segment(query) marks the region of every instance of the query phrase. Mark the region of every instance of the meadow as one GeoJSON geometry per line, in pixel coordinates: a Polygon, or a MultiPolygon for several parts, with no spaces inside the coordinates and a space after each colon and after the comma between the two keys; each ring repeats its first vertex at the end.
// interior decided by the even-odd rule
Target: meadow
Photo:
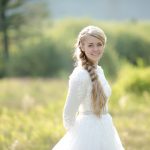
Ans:
{"type": "MultiPolygon", "coordinates": [[[[66,98],[68,86],[68,76],[71,72],[73,68],[72,54],[74,50],[73,46],[76,40],[76,37],[79,32],[84,26],[92,24],[103,28],[107,36],[108,40],[104,54],[104,56],[100,62],[105,71],[105,74],[112,88],[112,94],[109,100],[109,111],[113,118],[113,121],[119,133],[122,142],[126,150],[150,150],[150,108],[149,110],[150,102],[150,58],[149,60],[150,53],[149,49],[150,45],[150,40],[149,36],[150,32],[150,23],[148,22],[135,21],[113,22],[105,22],[87,19],[66,19],[56,22],[46,22],[42,25],[28,26],[23,26],[17,30],[9,29],[10,43],[10,58],[6,61],[0,54],[0,146],[0,150],[51,150],[52,148],[66,132],[62,123],[62,116],[63,108],[66,98]]],[[[0,53],[2,55],[3,48],[0,43],[0,53]]],[[[0,39],[2,38],[2,34],[0,34],[0,39]]]]}
{"type": "MultiPolygon", "coordinates": [[[[62,121],[62,113],[65,100],[67,92],[68,84],[68,78],[63,79],[53,78],[4,78],[0,80],[0,150],[50,150],[65,133],[66,132],[63,126],[62,121]]],[[[149,78],[147,78],[150,74],[150,69],[140,68],[136,68],[128,67],[123,69],[119,72],[117,80],[114,82],[110,82],[113,91],[112,95],[110,99],[109,107],[109,111],[113,118],[114,123],[118,131],[123,144],[126,150],[150,150],[150,127],[149,129],[150,121],[150,111],[149,107],[150,105],[149,78]],[[134,90],[134,82],[133,82],[135,78],[144,83],[144,79],[147,79],[148,88],[142,89],[143,85],[137,84],[141,82],[136,82],[136,87],[134,90]],[[131,77],[130,79],[125,76],[123,77],[124,72],[127,72],[131,77]],[[136,92],[140,89],[141,92],[136,92]]]]}

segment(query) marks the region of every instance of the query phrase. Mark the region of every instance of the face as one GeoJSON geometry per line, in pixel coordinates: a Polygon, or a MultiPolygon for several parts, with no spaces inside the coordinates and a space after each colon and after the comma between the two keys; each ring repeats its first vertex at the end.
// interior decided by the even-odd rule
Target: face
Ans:
{"type": "Polygon", "coordinates": [[[102,55],[104,50],[104,46],[102,42],[102,41],[95,37],[88,35],[90,36],[87,36],[85,40],[83,42],[81,47],[82,49],[82,51],[84,51],[88,59],[92,61],[94,64],[98,64],[98,62],[102,55]]]}

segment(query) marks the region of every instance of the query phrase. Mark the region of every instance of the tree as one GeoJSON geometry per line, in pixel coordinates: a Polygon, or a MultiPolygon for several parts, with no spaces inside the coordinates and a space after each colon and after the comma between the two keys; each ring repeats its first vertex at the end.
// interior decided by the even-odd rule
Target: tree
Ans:
{"type": "Polygon", "coordinates": [[[40,4],[42,3],[37,0],[33,1],[23,0],[0,0],[0,31],[2,34],[3,52],[4,59],[7,60],[9,57],[9,36],[8,32],[9,28],[17,29],[18,30],[21,25],[24,24],[28,24],[29,22],[36,23],[39,18],[44,18],[48,16],[48,14],[47,10],[42,6],[45,6],[40,4]],[[23,7],[24,4],[27,4],[24,8],[23,7]],[[35,4],[36,2],[36,6],[35,4]]]}
{"type": "Polygon", "coordinates": [[[39,26],[39,22],[42,23],[43,19],[47,18],[49,16],[48,9],[46,9],[45,1],[42,2],[38,0],[0,0],[0,43],[2,43],[0,47],[0,77],[6,76],[5,75],[8,60],[10,57],[10,52],[11,52],[10,48],[11,48],[9,40],[10,41],[16,42],[14,44],[18,45],[19,40],[21,39],[22,39],[21,36],[24,37],[24,35],[19,34],[20,28],[21,30],[22,25],[25,25],[27,28],[33,26],[35,29],[35,27],[38,23],[39,26]],[[11,37],[10,36],[10,28],[12,32],[16,30],[15,35],[15,36],[20,39],[18,40],[14,40],[16,37],[11,37]]]}
{"type": "Polygon", "coordinates": [[[19,26],[21,24],[19,24],[21,16],[19,13],[14,11],[15,9],[21,5],[22,5],[23,1],[21,0],[0,0],[0,32],[2,32],[2,36],[3,50],[3,55],[5,60],[7,60],[9,57],[9,49],[8,44],[9,46],[8,30],[10,26],[17,26],[15,25],[19,26]],[[19,19],[19,23],[18,21],[19,19]]]}

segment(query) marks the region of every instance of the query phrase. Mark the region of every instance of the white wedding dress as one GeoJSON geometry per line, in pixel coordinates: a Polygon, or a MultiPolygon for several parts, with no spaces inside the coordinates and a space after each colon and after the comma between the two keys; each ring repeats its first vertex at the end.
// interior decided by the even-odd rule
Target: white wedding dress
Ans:
{"type": "Polygon", "coordinates": [[[58,142],[53,148],[52,150],[124,150],[124,147],[123,147],[117,131],[113,123],[112,118],[108,111],[108,101],[111,94],[111,89],[105,77],[103,70],[101,66],[97,66],[96,71],[103,87],[105,93],[108,99],[107,98],[106,108],[101,117],[97,117],[94,113],[92,113],[91,93],[92,87],[92,83],[88,72],[81,66],[76,66],[78,67],[75,67],[71,75],[70,75],[68,92],[65,105],[64,107],[63,116],[63,124],[67,131],[66,133],[58,142]]]}

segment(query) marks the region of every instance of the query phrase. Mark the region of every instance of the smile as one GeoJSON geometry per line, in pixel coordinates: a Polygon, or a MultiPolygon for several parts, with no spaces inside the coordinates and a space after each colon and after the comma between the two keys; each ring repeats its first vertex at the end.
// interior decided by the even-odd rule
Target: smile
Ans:
{"type": "Polygon", "coordinates": [[[100,55],[98,53],[94,53],[90,55],[96,56],[100,55]]]}

